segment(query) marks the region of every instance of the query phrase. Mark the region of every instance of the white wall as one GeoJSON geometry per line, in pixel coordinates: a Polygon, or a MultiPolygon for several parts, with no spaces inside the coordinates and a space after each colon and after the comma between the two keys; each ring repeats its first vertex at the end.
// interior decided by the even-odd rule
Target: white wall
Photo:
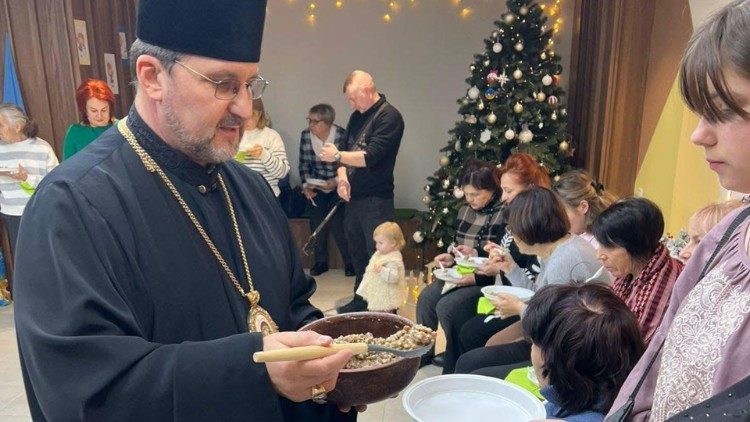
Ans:
{"type": "Polygon", "coordinates": [[[689,0],[691,14],[694,28],[696,28],[712,13],[724,6],[730,3],[730,0],[689,0]]]}
{"type": "MultiPolygon", "coordinates": [[[[353,69],[363,69],[373,74],[377,87],[404,116],[406,127],[396,165],[396,206],[424,209],[421,200],[426,177],[434,172],[438,166],[439,149],[447,144],[447,131],[452,128],[458,117],[456,99],[462,97],[468,88],[464,80],[470,73],[468,68],[475,54],[484,52],[484,40],[494,28],[493,22],[506,10],[505,0],[464,0],[462,4],[474,9],[468,19],[460,19],[453,0],[417,0],[414,7],[402,0],[402,10],[387,24],[381,20],[388,2],[369,0],[345,0],[343,9],[335,10],[333,1],[317,1],[317,23],[311,27],[305,19],[308,1],[294,0],[273,0],[269,2],[260,71],[272,83],[263,98],[276,128],[285,142],[292,169],[293,185],[298,181],[297,171],[299,134],[306,126],[305,117],[310,106],[320,102],[329,102],[337,111],[336,123],[345,126],[351,112],[342,93],[343,80],[353,69]]],[[[561,56],[564,70],[562,81],[566,86],[569,61],[573,0],[563,0],[563,28],[556,39],[556,51],[561,56]]]]}

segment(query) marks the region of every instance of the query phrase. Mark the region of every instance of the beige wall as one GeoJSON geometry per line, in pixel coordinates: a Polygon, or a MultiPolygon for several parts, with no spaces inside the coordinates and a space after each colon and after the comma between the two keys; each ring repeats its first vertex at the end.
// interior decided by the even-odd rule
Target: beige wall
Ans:
{"type": "MultiPolygon", "coordinates": [[[[402,0],[403,11],[394,15],[390,25],[380,20],[387,3],[379,1],[345,1],[343,10],[335,10],[330,2],[318,2],[318,23],[312,28],[304,19],[308,2],[289,0],[273,0],[269,5],[260,72],[272,82],[264,99],[274,125],[284,139],[295,179],[297,174],[299,132],[306,127],[305,117],[310,106],[319,102],[329,102],[337,111],[337,123],[344,126],[351,112],[341,92],[344,79],[352,69],[361,68],[370,71],[374,76],[378,87],[403,114],[406,128],[396,166],[396,206],[424,209],[421,200],[426,177],[436,171],[439,149],[447,144],[447,132],[458,118],[456,99],[464,95],[468,87],[464,81],[469,75],[469,66],[475,54],[484,52],[483,40],[494,28],[493,23],[506,9],[504,0],[495,0],[464,2],[475,9],[468,20],[460,20],[451,0],[421,0],[413,10],[402,0]]],[[[563,0],[563,29],[555,41],[564,69],[562,81],[566,86],[574,0],[563,0]]]]}

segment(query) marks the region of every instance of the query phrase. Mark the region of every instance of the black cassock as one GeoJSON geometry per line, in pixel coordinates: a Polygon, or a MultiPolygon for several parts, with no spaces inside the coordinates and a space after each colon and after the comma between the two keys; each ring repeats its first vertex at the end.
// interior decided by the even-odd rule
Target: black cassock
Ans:
{"type": "MultiPolygon", "coordinates": [[[[114,127],[83,151],[61,165],[40,184],[23,217],[16,256],[15,315],[23,375],[33,420],[152,421],[245,421],[356,420],[354,412],[344,415],[332,406],[320,406],[309,401],[297,404],[279,397],[272,388],[265,365],[252,363],[251,354],[263,348],[261,334],[247,332],[248,303],[229,280],[200,235],[158,175],[146,172],[143,163],[114,127]]],[[[282,331],[293,330],[322,315],[309,301],[316,284],[304,274],[286,219],[264,178],[235,162],[202,168],[158,139],[132,108],[127,122],[145,150],[161,165],[208,233],[245,289],[247,285],[229,214],[217,180],[218,172],[224,177],[233,202],[255,287],[261,294],[260,305],[270,313],[282,331]]]]}

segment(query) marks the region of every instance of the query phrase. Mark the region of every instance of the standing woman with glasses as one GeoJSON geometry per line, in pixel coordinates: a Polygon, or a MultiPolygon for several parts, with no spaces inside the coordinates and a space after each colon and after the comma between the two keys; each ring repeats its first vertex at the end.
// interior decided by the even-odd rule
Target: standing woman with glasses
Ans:
{"type": "Polygon", "coordinates": [[[264,177],[271,187],[276,197],[280,195],[279,180],[288,174],[290,167],[282,138],[279,133],[270,127],[271,121],[265,110],[262,99],[254,99],[252,115],[245,125],[245,131],[239,146],[238,160],[252,170],[256,171],[264,177]]]}

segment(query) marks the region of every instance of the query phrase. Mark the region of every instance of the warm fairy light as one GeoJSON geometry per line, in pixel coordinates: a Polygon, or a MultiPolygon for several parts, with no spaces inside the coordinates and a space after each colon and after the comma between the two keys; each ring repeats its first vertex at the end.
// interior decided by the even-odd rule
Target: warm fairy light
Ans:
{"type": "MultiPolygon", "coordinates": [[[[326,17],[325,13],[329,10],[339,10],[345,8],[344,0],[333,0],[329,2],[319,0],[306,2],[303,0],[287,0],[284,2],[293,7],[303,7],[305,11],[305,20],[312,25],[317,23],[318,18],[323,12],[323,18],[326,17]]],[[[418,5],[424,5],[425,2],[421,2],[417,0],[383,0],[384,12],[381,16],[382,22],[391,23],[394,14],[401,13],[404,5],[409,5],[408,9],[417,10],[418,5]]],[[[561,29],[563,20],[558,16],[561,14],[560,8],[561,0],[547,0],[545,4],[539,4],[540,9],[547,14],[550,19],[552,26],[552,32],[557,33],[561,29]]],[[[462,20],[468,20],[474,12],[474,8],[469,6],[473,3],[468,0],[448,0],[452,6],[458,9],[458,17],[462,20]]],[[[360,2],[350,2],[347,6],[348,9],[352,8],[352,5],[360,2]]],[[[489,0],[483,0],[484,3],[489,0]]]]}

